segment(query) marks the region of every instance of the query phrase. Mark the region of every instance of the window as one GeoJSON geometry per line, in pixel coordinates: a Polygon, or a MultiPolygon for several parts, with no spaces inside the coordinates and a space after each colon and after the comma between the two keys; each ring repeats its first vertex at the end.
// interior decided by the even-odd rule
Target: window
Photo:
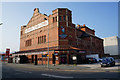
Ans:
{"type": "Polygon", "coordinates": [[[71,21],[71,17],[69,15],[68,17],[68,21],[71,21]]]}
{"type": "Polygon", "coordinates": [[[38,44],[45,43],[46,41],[46,35],[38,37],[38,44]]]}
{"type": "Polygon", "coordinates": [[[54,16],[53,18],[53,24],[54,22],[54,16]]]}
{"type": "Polygon", "coordinates": [[[42,44],[44,42],[43,35],[42,37],[42,44]]]}
{"type": "Polygon", "coordinates": [[[38,36],[38,43],[39,45],[39,40],[40,38],[38,36]]]}
{"type": "Polygon", "coordinates": [[[63,20],[62,19],[60,15],[59,17],[59,21],[63,20]]]}
{"type": "Polygon", "coordinates": [[[66,16],[63,16],[64,20],[65,22],[66,20],[66,16]]]}
{"type": "Polygon", "coordinates": [[[56,15],[55,20],[57,23],[57,17],[56,15]]]}
{"type": "Polygon", "coordinates": [[[46,35],[44,35],[44,44],[46,41],[46,35]]]}
{"type": "Polygon", "coordinates": [[[30,40],[26,40],[25,44],[26,48],[27,46],[31,46],[32,44],[32,39],[28,39],[30,40]]]}
{"type": "Polygon", "coordinates": [[[42,39],[43,38],[39,37],[40,39],[39,40],[39,44],[41,44],[42,39]]]}

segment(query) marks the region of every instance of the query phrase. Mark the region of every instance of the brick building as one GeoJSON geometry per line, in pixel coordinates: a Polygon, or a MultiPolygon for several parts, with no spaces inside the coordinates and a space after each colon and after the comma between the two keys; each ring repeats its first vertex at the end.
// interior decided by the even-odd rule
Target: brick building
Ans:
{"type": "Polygon", "coordinates": [[[65,8],[58,8],[52,11],[52,14],[48,16],[46,14],[42,14],[40,13],[38,8],[35,8],[34,11],[32,18],[30,20],[27,25],[21,26],[20,45],[20,51],[13,54],[13,56],[17,58],[17,57],[26,56],[26,57],[30,63],[34,63],[35,61],[36,60],[38,64],[48,64],[47,61],[47,55],[49,50],[49,64],[53,64],[53,57],[55,57],[55,60],[56,64],[67,64],[78,63],[82,63],[82,61],[85,57],[85,55],[92,54],[97,54],[100,56],[104,54],[103,44],[103,40],[95,36],[95,31],[89,28],[84,24],[85,25],[76,25],[72,23],[72,13],[69,9],[65,8]],[[49,49],[48,47],[49,45],[49,49]]]}

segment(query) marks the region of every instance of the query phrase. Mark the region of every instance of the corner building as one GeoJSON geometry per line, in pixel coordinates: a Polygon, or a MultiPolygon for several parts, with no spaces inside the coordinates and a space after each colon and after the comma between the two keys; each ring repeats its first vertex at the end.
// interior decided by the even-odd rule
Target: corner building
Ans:
{"type": "Polygon", "coordinates": [[[58,8],[52,11],[52,14],[48,16],[46,14],[42,14],[40,13],[38,8],[35,8],[34,11],[32,18],[30,20],[27,25],[21,26],[20,45],[20,51],[15,53],[14,52],[14,57],[26,56],[28,60],[29,63],[34,63],[36,60],[38,64],[48,64],[47,59],[48,59],[47,57],[49,56],[49,64],[53,64],[53,58],[55,55],[55,60],[56,64],[69,64],[78,63],[76,64],[82,63],[82,60],[84,60],[85,56],[89,54],[97,54],[101,57],[104,53],[103,44],[103,40],[95,36],[95,31],[87,27],[85,24],[81,26],[82,25],[76,25],[72,23],[72,13],[69,9],[65,8],[58,8]],[[48,54],[48,49],[49,51],[49,55],[46,54],[48,54]]]}

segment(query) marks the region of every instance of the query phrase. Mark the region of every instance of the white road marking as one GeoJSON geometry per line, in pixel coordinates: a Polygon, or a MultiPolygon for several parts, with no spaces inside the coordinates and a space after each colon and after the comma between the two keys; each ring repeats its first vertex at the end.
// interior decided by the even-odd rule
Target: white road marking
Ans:
{"type": "Polygon", "coordinates": [[[58,78],[74,78],[72,77],[71,77],[59,76],[47,74],[41,74],[42,76],[46,76],[58,78]]]}
{"type": "Polygon", "coordinates": [[[27,73],[33,73],[31,72],[25,71],[15,70],[15,71],[27,73]]]}

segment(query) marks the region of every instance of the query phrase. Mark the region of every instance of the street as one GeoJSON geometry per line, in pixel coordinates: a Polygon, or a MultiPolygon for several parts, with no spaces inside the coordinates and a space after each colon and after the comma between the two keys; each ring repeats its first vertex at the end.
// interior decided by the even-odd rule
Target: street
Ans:
{"type": "Polygon", "coordinates": [[[28,69],[26,66],[24,68],[24,64],[22,64],[18,66],[17,64],[12,64],[6,63],[4,64],[3,62],[2,69],[2,79],[18,78],[44,78],[42,79],[47,78],[63,78],[67,79],[80,78],[96,78],[100,79],[105,78],[117,78],[115,79],[119,78],[119,73],[117,72],[94,72],[90,71],[86,72],[82,71],[72,71],[56,70],[50,70],[52,69],[48,70],[43,68],[39,68],[34,65],[32,66],[34,67],[29,67],[29,63],[28,65],[28,69]]]}

